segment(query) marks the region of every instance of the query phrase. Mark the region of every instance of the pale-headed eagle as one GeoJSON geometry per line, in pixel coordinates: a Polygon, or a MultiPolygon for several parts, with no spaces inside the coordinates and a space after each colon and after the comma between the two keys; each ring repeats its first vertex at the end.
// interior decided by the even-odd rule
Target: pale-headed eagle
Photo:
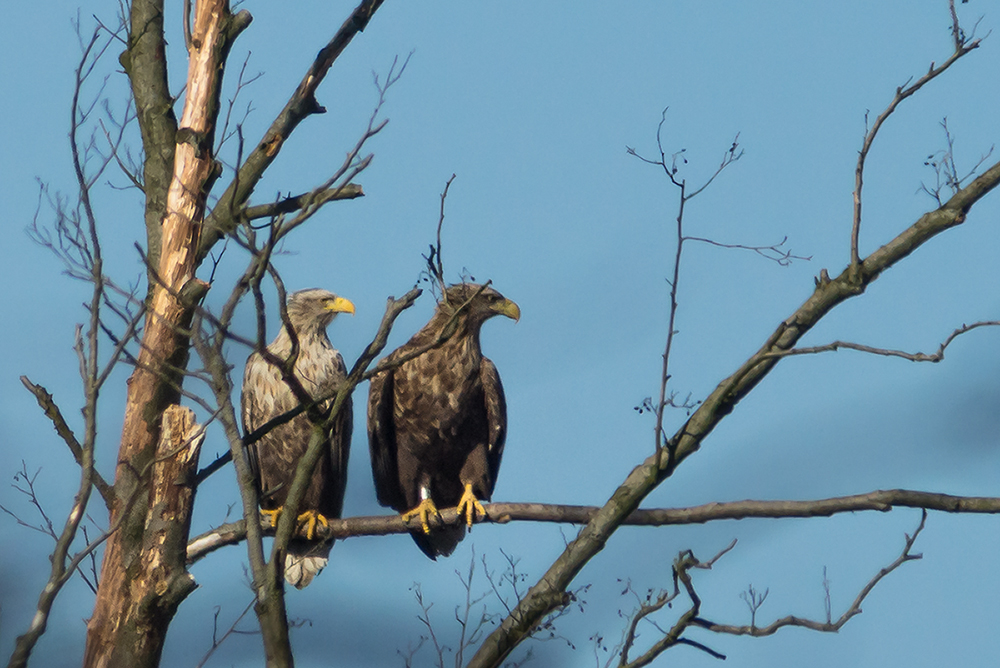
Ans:
{"type": "Polygon", "coordinates": [[[453,326],[455,332],[441,345],[371,379],[367,416],[370,452],[378,502],[402,513],[404,521],[419,515],[423,529],[410,532],[418,546],[430,558],[450,555],[466,531],[462,525],[430,529],[428,517],[439,514],[437,508],[456,507],[471,528],[476,513],[486,514],[479,500],[489,501],[494,489],[507,431],[506,405],[502,385],[495,365],[480,352],[480,328],[487,319],[500,314],[518,320],[521,314],[517,305],[492,288],[471,284],[450,285],[428,324],[386,359],[392,361],[430,344],[453,326]]]}
{"type": "MultiPolygon", "coordinates": [[[[294,366],[294,375],[313,399],[328,398],[317,406],[322,413],[330,409],[332,396],[346,377],[346,368],[341,355],[330,343],[325,331],[338,312],[355,312],[354,304],[323,289],[308,289],[292,293],[287,302],[287,314],[298,341],[298,354],[294,366]]],[[[299,460],[306,452],[314,426],[305,412],[272,429],[249,446],[250,461],[257,483],[262,511],[275,524],[289,492],[299,460]]],[[[300,507],[299,521],[311,539],[317,524],[327,524],[327,518],[340,518],[342,509],[352,428],[352,404],[349,398],[335,420],[300,507]]],[[[284,380],[279,368],[265,360],[260,353],[253,353],[246,363],[242,392],[242,415],[245,434],[249,434],[272,419],[298,407],[300,402],[284,380]]],[[[294,539],[288,545],[285,563],[285,579],[299,589],[308,585],[327,563],[332,541],[294,539]]],[[[282,361],[290,357],[293,346],[289,333],[284,326],[267,350],[282,361]]]]}

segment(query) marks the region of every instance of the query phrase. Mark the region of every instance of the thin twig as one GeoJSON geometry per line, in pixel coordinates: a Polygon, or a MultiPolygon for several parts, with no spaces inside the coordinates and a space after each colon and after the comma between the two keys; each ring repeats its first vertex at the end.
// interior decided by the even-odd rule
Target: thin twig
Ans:
{"type": "Polygon", "coordinates": [[[932,63],[927,73],[908,86],[909,80],[897,88],[894,97],[886,108],[877,118],[865,135],[855,171],[855,188],[853,194],[854,209],[851,236],[851,266],[857,267],[860,261],[859,240],[862,211],[862,193],[865,163],[874,141],[881,127],[903,101],[918,91],[925,85],[944,72],[962,57],[980,46],[980,40],[967,41],[962,34],[955,11],[954,0],[948,0],[953,20],[954,51],[938,68],[932,63]]]}
{"type": "Polygon", "coordinates": [[[794,348],[787,350],[768,353],[764,357],[774,358],[830,352],[834,352],[842,348],[883,356],[896,357],[916,362],[926,362],[937,363],[943,360],[946,348],[959,336],[980,327],[987,327],[1000,326],[1000,321],[980,321],[967,325],[963,325],[952,332],[940,345],[937,351],[931,354],[919,352],[913,353],[891,349],[879,348],[851,342],[837,341],[822,345],[815,346],[794,348]]]}

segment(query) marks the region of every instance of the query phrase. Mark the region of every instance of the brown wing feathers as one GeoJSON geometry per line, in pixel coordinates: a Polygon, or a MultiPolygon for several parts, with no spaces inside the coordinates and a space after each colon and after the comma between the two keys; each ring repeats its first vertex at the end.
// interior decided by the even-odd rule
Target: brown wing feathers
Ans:
{"type": "MultiPolygon", "coordinates": [[[[388,359],[404,355],[436,340],[448,325],[455,324],[455,333],[441,345],[372,379],[368,409],[368,426],[370,453],[379,502],[400,512],[410,510],[429,497],[439,509],[457,505],[468,484],[478,500],[488,500],[494,488],[506,433],[506,409],[502,386],[495,365],[482,355],[479,336],[481,325],[492,316],[503,315],[516,319],[520,316],[518,306],[491,288],[471,284],[451,285],[428,324],[388,359]]],[[[449,554],[464,533],[464,527],[448,527],[425,534],[416,531],[413,535],[418,545],[430,558],[449,554]]]]}
{"type": "MultiPolygon", "coordinates": [[[[469,486],[477,500],[489,500],[495,486],[506,435],[506,404],[502,385],[495,365],[481,354],[479,334],[483,322],[497,314],[519,319],[519,307],[490,287],[464,284],[449,287],[429,323],[387,359],[397,358],[438,339],[446,327],[455,331],[442,345],[371,379],[367,412],[369,444],[378,503],[404,513],[429,498],[439,509],[456,506],[469,486]]],[[[351,303],[324,290],[304,290],[290,296],[287,312],[300,347],[294,374],[313,397],[329,396],[347,376],[343,360],[330,343],[324,331],[338,311],[355,311],[351,303]]],[[[284,504],[299,459],[306,451],[313,426],[305,413],[268,432],[248,447],[264,510],[276,510],[284,504]]],[[[329,446],[314,472],[300,511],[314,511],[332,519],[341,516],[351,433],[351,406],[348,400],[329,436],[329,446]]],[[[249,434],[273,418],[295,408],[299,404],[278,369],[256,353],[248,359],[244,377],[242,409],[245,434],[249,434]]],[[[306,586],[325,564],[331,543],[294,541],[289,545],[285,578],[298,587],[306,586]]],[[[449,554],[465,533],[462,525],[412,533],[419,547],[431,558],[449,554]]],[[[293,350],[290,335],[284,327],[267,350],[285,360],[293,350]]]]}

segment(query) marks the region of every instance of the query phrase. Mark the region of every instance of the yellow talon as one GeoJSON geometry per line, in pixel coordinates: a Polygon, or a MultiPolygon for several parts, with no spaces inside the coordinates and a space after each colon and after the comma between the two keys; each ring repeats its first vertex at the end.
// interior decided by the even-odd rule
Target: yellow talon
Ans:
{"type": "Polygon", "coordinates": [[[330,526],[324,515],[314,510],[310,510],[302,513],[298,516],[297,521],[300,525],[305,523],[306,531],[306,538],[310,540],[314,539],[317,523],[326,528],[330,526]]]}
{"type": "Polygon", "coordinates": [[[261,509],[260,511],[261,515],[267,517],[272,527],[277,528],[278,518],[284,507],[279,507],[275,509],[261,509]]]}
{"type": "Polygon", "coordinates": [[[431,533],[429,522],[429,518],[432,514],[440,519],[439,513],[434,503],[431,499],[427,498],[422,500],[419,505],[401,515],[401,519],[405,522],[409,522],[409,520],[416,516],[420,517],[422,529],[426,535],[431,533]]]}
{"type": "Polygon", "coordinates": [[[468,527],[472,527],[477,511],[481,517],[485,517],[487,512],[481,503],[475,496],[473,492],[471,483],[466,483],[464,492],[456,508],[459,516],[465,515],[468,527]]]}

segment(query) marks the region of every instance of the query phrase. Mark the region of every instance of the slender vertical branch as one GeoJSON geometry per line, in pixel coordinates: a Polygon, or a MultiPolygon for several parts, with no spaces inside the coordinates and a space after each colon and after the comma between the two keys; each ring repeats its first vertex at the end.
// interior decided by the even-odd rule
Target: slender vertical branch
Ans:
{"type": "MultiPolygon", "coordinates": [[[[89,320],[85,335],[78,325],[74,349],[79,359],[84,398],[83,443],[78,443],[44,389],[34,393],[37,399],[47,396],[57,429],[78,459],[80,467],[80,482],[71,508],[50,559],[51,563],[50,576],[40,595],[35,614],[27,632],[19,637],[9,664],[12,668],[26,665],[36,643],[46,629],[49,614],[57,596],[80,561],[67,564],[69,553],[88,505],[91,491],[97,480],[104,481],[94,472],[94,450],[97,433],[97,405],[100,387],[99,383],[100,363],[99,359],[100,309],[104,296],[103,260],[97,230],[97,220],[90,199],[91,182],[88,178],[78,139],[80,124],[85,116],[80,107],[80,98],[86,79],[109,42],[98,48],[100,31],[96,29],[83,49],[75,75],[69,134],[72,159],[77,183],[79,200],[83,207],[85,216],[85,239],[80,246],[81,254],[92,285],[89,320]]],[[[27,387],[33,390],[38,387],[26,382],[27,387]]]]}
{"type": "MultiPolygon", "coordinates": [[[[669,362],[676,328],[677,300],[682,252],[684,243],[683,222],[684,208],[687,200],[685,192],[686,182],[682,180],[679,185],[680,193],[676,223],[676,244],[669,298],[670,302],[666,343],[662,359],[659,399],[656,406],[655,425],[655,450],[658,458],[662,458],[662,454],[665,445],[663,428],[664,412],[667,406],[666,393],[670,376],[669,371],[669,362]]],[[[672,452],[668,446],[668,457],[672,459],[672,452]]]]}
{"type": "Polygon", "coordinates": [[[657,128],[656,141],[659,159],[651,159],[641,156],[632,147],[627,147],[627,152],[644,162],[661,168],[670,183],[678,189],[678,210],[675,220],[675,251],[671,278],[667,280],[670,286],[667,334],[662,361],[658,400],[655,406],[654,442],[657,461],[663,466],[663,452],[667,452],[666,470],[673,469],[673,446],[666,440],[664,429],[665,410],[671,403],[667,395],[667,387],[670,379],[669,364],[676,329],[681,261],[685,241],[708,241],[698,237],[690,237],[684,234],[684,216],[686,203],[705,190],[725,168],[742,157],[743,151],[739,149],[738,134],[717,168],[701,185],[689,193],[686,179],[680,175],[679,159],[686,166],[685,148],[673,153],[668,164],[666,152],[663,145],[662,134],[668,109],[664,108],[657,128]]]}

